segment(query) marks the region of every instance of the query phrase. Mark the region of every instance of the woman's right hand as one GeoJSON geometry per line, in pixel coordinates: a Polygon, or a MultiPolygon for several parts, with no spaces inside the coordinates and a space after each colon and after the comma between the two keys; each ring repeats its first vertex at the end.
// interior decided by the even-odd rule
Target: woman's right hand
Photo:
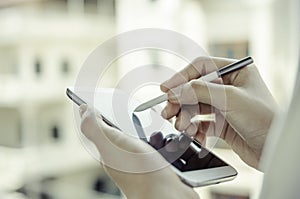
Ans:
{"type": "Polygon", "coordinates": [[[218,135],[227,142],[238,155],[250,166],[257,168],[265,141],[274,116],[277,109],[277,105],[261,77],[255,65],[250,65],[238,71],[229,74],[214,82],[205,82],[198,78],[210,72],[233,62],[234,60],[219,58],[213,58],[201,57],[194,61],[184,69],[172,77],[161,85],[161,91],[168,93],[168,103],[162,112],[162,116],[167,119],[176,117],[176,121],[175,126],[178,130],[183,131],[201,141],[205,140],[206,136],[215,135],[214,130],[221,127],[221,131],[218,135]],[[192,123],[191,119],[194,115],[201,114],[207,114],[213,112],[216,114],[216,122],[210,122],[192,123]]]}

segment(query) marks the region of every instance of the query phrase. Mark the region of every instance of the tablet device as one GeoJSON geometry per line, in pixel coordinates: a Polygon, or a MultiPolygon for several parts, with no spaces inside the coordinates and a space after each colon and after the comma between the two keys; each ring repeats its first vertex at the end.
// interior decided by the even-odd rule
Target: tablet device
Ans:
{"type": "Polygon", "coordinates": [[[154,132],[159,132],[165,143],[176,145],[175,150],[167,150],[166,146],[156,147],[156,148],[165,159],[171,164],[174,171],[180,178],[183,182],[192,187],[196,187],[228,181],[233,179],[237,176],[237,171],[227,163],[204,147],[197,141],[176,130],[171,123],[161,117],[160,114],[150,109],[141,113],[133,113],[134,108],[140,103],[138,102],[128,104],[128,96],[124,93],[115,89],[99,89],[92,91],[83,90],[68,88],[66,93],[71,100],[78,105],[87,104],[94,106],[102,117],[104,122],[111,126],[120,130],[131,134],[136,137],[138,137],[146,143],[151,144],[150,139],[154,132]]]}

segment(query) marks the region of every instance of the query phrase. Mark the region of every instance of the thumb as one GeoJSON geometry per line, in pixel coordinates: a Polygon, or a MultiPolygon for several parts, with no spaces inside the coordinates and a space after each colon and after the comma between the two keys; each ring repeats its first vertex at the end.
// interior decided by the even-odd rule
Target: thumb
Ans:
{"type": "Polygon", "coordinates": [[[84,108],[83,106],[82,111],[81,130],[96,146],[100,154],[100,161],[105,165],[116,170],[121,171],[132,173],[142,173],[156,170],[161,168],[168,164],[154,149],[147,144],[136,138],[130,137],[124,134],[120,131],[109,126],[101,119],[97,119],[96,113],[90,108],[84,108]]]}
{"type": "Polygon", "coordinates": [[[187,83],[170,90],[168,93],[168,99],[170,103],[184,105],[190,105],[200,103],[208,104],[215,107],[221,111],[226,111],[231,109],[227,106],[231,99],[237,99],[236,95],[238,94],[239,89],[231,85],[218,84],[201,80],[197,80],[192,80],[187,83]]]}
{"type": "Polygon", "coordinates": [[[130,138],[118,130],[106,124],[103,120],[102,116],[91,108],[86,105],[82,105],[80,108],[81,122],[81,130],[83,134],[93,142],[95,143],[97,147],[102,148],[110,146],[110,147],[117,146],[122,146],[126,149],[126,144],[124,147],[124,141],[128,140],[130,138]]]}
{"type": "Polygon", "coordinates": [[[100,114],[95,113],[93,109],[89,107],[82,107],[80,112],[83,112],[81,118],[82,116],[81,123],[81,130],[85,136],[89,139],[95,144],[99,151],[103,153],[103,152],[111,150],[112,151],[116,149],[126,151],[132,153],[146,153],[151,151],[151,147],[143,143],[140,139],[133,137],[129,136],[125,134],[119,130],[110,126],[104,122],[100,114]]]}

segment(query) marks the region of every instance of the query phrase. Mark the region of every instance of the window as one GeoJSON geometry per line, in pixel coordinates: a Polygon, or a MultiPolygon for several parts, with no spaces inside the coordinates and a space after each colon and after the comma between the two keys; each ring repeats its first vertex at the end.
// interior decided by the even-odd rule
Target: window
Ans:
{"type": "Polygon", "coordinates": [[[0,145],[12,147],[20,147],[22,143],[22,136],[21,121],[20,114],[16,108],[0,107],[0,130],[1,128],[0,135],[0,145]]]}
{"type": "Polygon", "coordinates": [[[101,193],[105,193],[118,196],[121,196],[121,192],[111,179],[109,179],[107,175],[102,175],[100,176],[99,176],[93,181],[92,188],[95,191],[101,193]]]}
{"type": "Polygon", "coordinates": [[[54,125],[51,129],[51,137],[55,140],[59,140],[60,138],[60,130],[58,126],[56,125],[54,125]]]}
{"type": "Polygon", "coordinates": [[[8,75],[12,75],[17,74],[18,70],[18,65],[16,57],[17,57],[17,52],[14,46],[0,46],[0,74],[8,75]]]}
{"type": "Polygon", "coordinates": [[[65,61],[62,61],[61,66],[61,72],[64,74],[68,74],[70,71],[70,65],[68,61],[67,60],[63,60],[65,61]]]}
{"type": "Polygon", "coordinates": [[[34,64],[34,69],[36,74],[39,75],[40,75],[42,71],[42,67],[41,62],[39,59],[37,59],[34,64]]]}
{"type": "Polygon", "coordinates": [[[240,42],[236,42],[218,43],[211,43],[209,46],[210,55],[219,57],[223,57],[239,59],[245,57],[249,54],[249,46],[247,41],[242,41],[240,42]]]}
{"type": "Polygon", "coordinates": [[[84,9],[86,13],[98,13],[98,0],[84,0],[84,9]]]}
{"type": "Polygon", "coordinates": [[[116,14],[116,1],[114,0],[99,0],[98,3],[99,3],[98,8],[99,8],[99,12],[101,15],[114,17],[116,14]]]}

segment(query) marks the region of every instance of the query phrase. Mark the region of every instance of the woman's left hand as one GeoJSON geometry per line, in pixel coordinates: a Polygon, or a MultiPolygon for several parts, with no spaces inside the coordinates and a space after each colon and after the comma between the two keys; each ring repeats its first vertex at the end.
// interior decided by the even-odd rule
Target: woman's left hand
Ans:
{"type": "Polygon", "coordinates": [[[172,170],[164,158],[149,145],[136,138],[130,137],[116,129],[109,126],[103,122],[100,116],[96,115],[94,111],[86,105],[80,105],[81,126],[81,130],[84,135],[95,144],[101,156],[101,162],[106,172],[128,198],[132,199],[139,198],[170,198],[174,199],[179,198],[187,198],[189,199],[200,198],[193,189],[182,183],[177,175],[172,170]],[[163,167],[158,167],[162,165],[166,165],[163,167]]]}

